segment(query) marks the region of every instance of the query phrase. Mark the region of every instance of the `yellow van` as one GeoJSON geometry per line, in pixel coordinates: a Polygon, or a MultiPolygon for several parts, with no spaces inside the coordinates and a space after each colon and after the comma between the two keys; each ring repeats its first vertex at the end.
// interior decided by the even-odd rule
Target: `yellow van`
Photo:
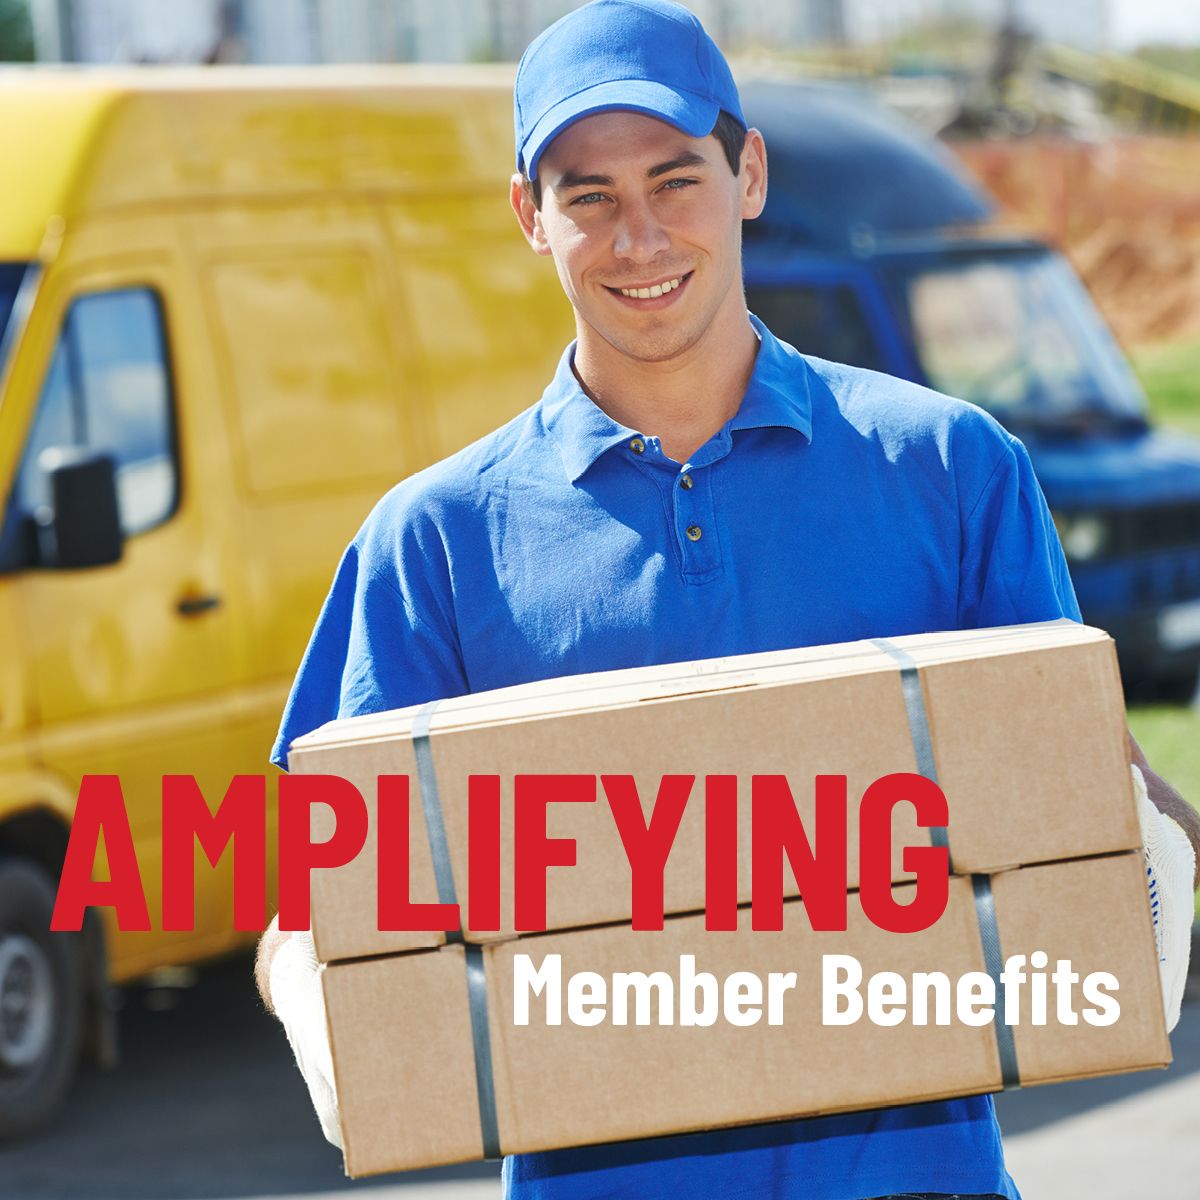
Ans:
{"type": "Polygon", "coordinates": [[[506,204],[511,166],[511,74],[504,69],[14,71],[0,75],[0,826],[0,1137],[41,1125],[65,1095],[81,1050],[114,1059],[109,986],[162,966],[207,958],[249,940],[233,931],[230,855],[214,870],[197,847],[197,927],[189,933],[162,932],[159,916],[161,775],[194,774],[214,807],[234,774],[262,772],[288,687],[340,552],[377,498],[397,480],[480,436],[537,399],[572,326],[550,264],[529,253],[506,204]],[[80,935],[47,932],[79,779],[86,773],[120,775],[154,928],[145,934],[118,932],[107,911],[80,935]]]}

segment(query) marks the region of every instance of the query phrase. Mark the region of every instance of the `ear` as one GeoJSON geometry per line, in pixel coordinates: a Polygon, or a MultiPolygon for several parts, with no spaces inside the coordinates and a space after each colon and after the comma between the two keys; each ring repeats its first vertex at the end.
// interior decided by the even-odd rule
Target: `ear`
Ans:
{"type": "Polygon", "coordinates": [[[741,214],[744,220],[757,218],[763,210],[767,193],[767,165],[765,145],[762,135],[757,129],[749,129],[747,134],[741,157],[741,168],[739,174],[742,189],[741,214]]]}
{"type": "Polygon", "coordinates": [[[551,255],[551,249],[546,238],[541,215],[534,203],[531,189],[520,173],[514,173],[510,182],[510,203],[524,235],[534,251],[541,255],[551,255]]]}

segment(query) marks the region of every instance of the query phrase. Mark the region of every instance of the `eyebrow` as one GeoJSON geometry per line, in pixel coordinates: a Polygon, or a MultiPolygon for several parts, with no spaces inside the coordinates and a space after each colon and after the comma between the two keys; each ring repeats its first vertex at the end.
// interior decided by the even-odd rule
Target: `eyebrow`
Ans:
{"type": "MultiPolygon", "coordinates": [[[[650,167],[646,173],[647,178],[656,178],[679,169],[710,165],[705,157],[693,151],[685,151],[672,160],[650,167]]],[[[584,175],[568,169],[560,178],[557,185],[559,189],[566,190],[583,186],[612,186],[614,181],[609,175],[584,175]]]]}
{"type": "Polygon", "coordinates": [[[655,178],[675,170],[683,168],[708,165],[708,161],[704,156],[692,151],[685,151],[673,160],[656,165],[647,171],[647,178],[655,178]]]}

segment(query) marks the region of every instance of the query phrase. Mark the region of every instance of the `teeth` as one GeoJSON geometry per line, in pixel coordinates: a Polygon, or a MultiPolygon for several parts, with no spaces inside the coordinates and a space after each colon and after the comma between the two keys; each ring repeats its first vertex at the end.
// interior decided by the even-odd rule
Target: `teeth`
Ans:
{"type": "Polygon", "coordinates": [[[645,299],[658,297],[678,288],[683,280],[679,277],[648,288],[629,289],[625,288],[619,289],[622,295],[633,298],[645,299]]]}

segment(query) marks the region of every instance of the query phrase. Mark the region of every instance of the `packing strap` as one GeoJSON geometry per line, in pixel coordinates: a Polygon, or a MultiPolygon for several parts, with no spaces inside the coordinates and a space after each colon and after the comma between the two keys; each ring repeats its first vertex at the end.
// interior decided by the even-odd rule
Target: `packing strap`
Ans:
{"type": "MultiPolygon", "coordinates": [[[[971,874],[976,916],[986,969],[993,981],[996,999],[993,1027],[1000,1062],[1003,1090],[1019,1089],[1021,1083],[1013,1031],[1006,1018],[1005,995],[1000,977],[1003,969],[1003,957],[990,878],[987,874],[971,874]]],[[[917,664],[907,652],[886,639],[872,639],[872,643],[895,660],[900,668],[900,677],[906,712],[918,773],[937,784],[938,780],[930,726],[917,664]]],[[[930,827],[931,844],[947,848],[949,869],[954,871],[947,826],[930,827]]]]}
{"type": "MultiPolygon", "coordinates": [[[[487,988],[484,957],[481,946],[466,942],[460,928],[446,933],[447,944],[462,943],[465,951],[467,985],[483,1152],[486,1159],[493,1160],[501,1157],[493,1063],[489,1030],[487,988]]],[[[426,828],[434,869],[439,902],[445,904],[459,904],[451,865],[441,802],[429,738],[432,713],[440,701],[434,700],[422,706],[413,718],[412,739],[426,828]]]]}

